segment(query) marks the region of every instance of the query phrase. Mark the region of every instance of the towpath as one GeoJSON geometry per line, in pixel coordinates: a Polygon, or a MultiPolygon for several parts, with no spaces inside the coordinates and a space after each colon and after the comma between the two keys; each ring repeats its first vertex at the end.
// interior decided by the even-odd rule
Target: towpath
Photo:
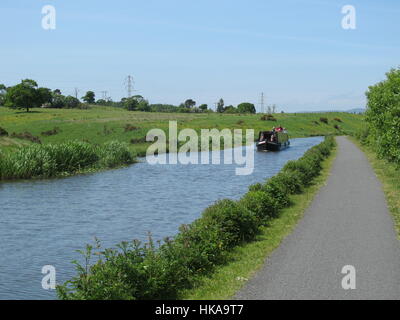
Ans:
{"type": "Polygon", "coordinates": [[[235,298],[255,300],[294,299],[400,299],[400,245],[395,233],[393,221],[390,215],[381,185],[374,173],[365,155],[350,141],[344,137],[338,137],[338,154],[326,185],[321,189],[306,212],[304,217],[291,235],[286,238],[278,249],[270,255],[262,269],[237,294],[235,298]],[[342,278],[346,277],[345,284],[353,286],[353,271],[355,271],[355,289],[344,290],[342,278]],[[346,266],[353,266],[348,269],[342,270],[346,266]]]}

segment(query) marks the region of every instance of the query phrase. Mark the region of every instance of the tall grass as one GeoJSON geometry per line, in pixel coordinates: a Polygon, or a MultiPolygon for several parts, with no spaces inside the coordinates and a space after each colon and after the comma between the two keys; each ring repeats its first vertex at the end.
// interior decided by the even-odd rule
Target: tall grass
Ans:
{"type": "Polygon", "coordinates": [[[114,141],[108,143],[101,146],[94,145],[89,143],[77,141],[72,141],[58,144],[36,145],[30,145],[19,149],[15,152],[4,155],[0,154],[0,180],[24,179],[37,178],[48,178],[66,174],[70,174],[91,168],[108,168],[131,163],[134,161],[134,157],[129,151],[126,145],[122,143],[114,141]]]}
{"type": "Polygon", "coordinates": [[[192,286],[201,275],[206,275],[213,271],[215,266],[224,263],[230,250],[240,244],[254,240],[262,227],[278,217],[282,208],[290,205],[289,195],[301,192],[302,186],[310,184],[312,180],[320,174],[322,161],[328,157],[335,144],[333,137],[328,137],[324,142],[308,151],[301,159],[288,163],[278,175],[261,184],[251,186],[249,191],[240,201],[221,200],[205,210],[200,218],[189,225],[182,226],[179,233],[172,239],[167,239],[157,247],[150,241],[142,246],[138,241],[121,243],[117,249],[103,249],[90,246],[83,253],[85,257],[85,265],[76,262],[77,275],[63,285],[57,287],[57,292],[61,299],[105,300],[110,299],[130,299],[134,300],[153,299],[175,299],[181,290],[192,286]]]}

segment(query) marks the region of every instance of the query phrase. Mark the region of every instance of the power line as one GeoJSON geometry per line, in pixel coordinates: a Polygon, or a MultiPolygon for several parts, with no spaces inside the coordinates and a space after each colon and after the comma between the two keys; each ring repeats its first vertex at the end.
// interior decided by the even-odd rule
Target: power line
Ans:
{"type": "Polygon", "coordinates": [[[102,99],[105,100],[109,99],[108,98],[107,95],[108,91],[101,91],[102,95],[102,99]]]}
{"type": "Polygon", "coordinates": [[[78,99],[79,92],[80,92],[79,88],[76,88],[75,86],[74,90],[74,94],[76,99],[78,99]]]}
{"type": "Polygon", "coordinates": [[[261,99],[260,103],[261,113],[265,113],[265,103],[264,98],[264,94],[262,91],[261,95],[261,99]]]}
{"type": "Polygon", "coordinates": [[[128,96],[128,98],[132,97],[132,93],[137,90],[134,90],[134,81],[132,76],[130,75],[128,75],[125,80],[125,86],[127,90],[128,96]]]}

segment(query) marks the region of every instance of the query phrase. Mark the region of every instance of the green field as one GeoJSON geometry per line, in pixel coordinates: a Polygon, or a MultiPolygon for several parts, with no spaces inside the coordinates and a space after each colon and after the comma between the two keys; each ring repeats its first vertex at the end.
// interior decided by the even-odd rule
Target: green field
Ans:
{"type": "Polygon", "coordinates": [[[0,137],[0,149],[5,152],[9,152],[23,145],[32,144],[28,139],[12,137],[12,133],[19,134],[27,132],[40,139],[41,143],[58,143],[70,140],[79,140],[97,144],[115,140],[129,143],[131,151],[135,151],[139,155],[144,155],[148,145],[144,141],[146,134],[150,129],[159,128],[167,132],[169,121],[177,121],[179,129],[186,128],[191,128],[196,130],[213,128],[222,129],[254,129],[257,133],[261,130],[268,130],[275,126],[281,125],[289,130],[291,137],[303,137],[316,135],[343,134],[355,132],[364,126],[363,116],[345,113],[305,114],[275,114],[276,122],[260,120],[262,115],[205,113],[201,114],[133,112],[122,109],[107,107],[92,106],[88,109],[32,109],[29,113],[0,107],[0,127],[8,131],[10,137],[0,137]],[[56,134],[50,135],[42,134],[56,128],[56,134]],[[328,124],[321,122],[320,117],[325,117],[329,120],[328,124]],[[129,131],[125,129],[128,124],[130,126],[129,131]],[[338,117],[342,122],[334,121],[338,117]],[[339,130],[333,127],[339,125],[339,130]]]}

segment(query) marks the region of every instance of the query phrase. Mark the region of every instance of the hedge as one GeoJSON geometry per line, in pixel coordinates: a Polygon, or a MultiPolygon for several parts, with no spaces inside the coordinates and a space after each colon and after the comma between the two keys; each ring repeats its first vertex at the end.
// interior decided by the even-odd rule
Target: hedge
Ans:
{"type": "Polygon", "coordinates": [[[304,187],[310,185],[315,177],[319,175],[322,168],[321,164],[329,155],[335,144],[333,137],[328,137],[321,144],[310,149],[298,161],[290,161],[279,174],[269,179],[264,183],[251,186],[249,192],[238,201],[228,200],[219,201],[205,210],[200,218],[189,225],[183,225],[175,237],[155,246],[150,236],[148,243],[142,244],[137,241],[121,243],[116,249],[102,250],[98,244],[95,249],[89,245],[83,253],[86,259],[84,265],[75,262],[77,273],[72,279],[57,287],[57,292],[60,299],[71,300],[94,300],[125,299],[136,300],[175,299],[181,290],[193,286],[199,276],[212,272],[214,267],[227,261],[227,253],[234,247],[246,242],[255,240],[262,226],[277,218],[281,209],[290,205],[289,196],[301,192],[304,187]]]}

